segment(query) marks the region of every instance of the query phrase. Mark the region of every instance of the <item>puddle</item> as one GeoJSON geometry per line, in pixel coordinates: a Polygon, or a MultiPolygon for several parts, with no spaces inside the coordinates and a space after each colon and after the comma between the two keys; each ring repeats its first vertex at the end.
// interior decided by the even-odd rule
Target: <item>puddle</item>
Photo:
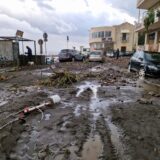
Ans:
{"type": "Polygon", "coordinates": [[[80,114],[82,106],[81,105],[77,105],[73,113],[74,113],[76,117],[79,117],[81,113],[80,114]]]}
{"type": "MultiPolygon", "coordinates": [[[[43,76],[50,76],[54,73],[52,73],[50,68],[45,68],[41,69],[38,69],[34,71],[35,76],[36,75],[43,76]]],[[[53,70],[55,68],[53,65],[53,70]]]]}
{"type": "Polygon", "coordinates": [[[84,145],[83,147],[82,156],[82,160],[100,160],[100,158],[103,152],[103,145],[99,135],[95,135],[94,137],[90,137],[84,145]]]}
{"type": "Polygon", "coordinates": [[[60,131],[65,131],[67,129],[66,126],[66,125],[70,123],[69,121],[65,121],[62,125],[62,128],[61,126],[60,131]]]}
{"type": "Polygon", "coordinates": [[[35,128],[34,128],[31,133],[30,136],[30,140],[33,141],[37,141],[40,134],[38,131],[37,132],[35,128]]]}
{"type": "Polygon", "coordinates": [[[101,66],[97,66],[90,69],[91,73],[92,72],[98,73],[104,71],[104,67],[103,69],[101,66]]]}
{"type": "Polygon", "coordinates": [[[100,85],[89,82],[85,82],[85,84],[81,85],[78,87],[79,91],[77,92],[76,97],[79,97],[82,93],[88,89],[90,89],[93,93],[93,98],[96,98],[97,97],[97,93],[98,89],[100,86],[100,85]]]}
{"type": "MultiPolygon", "coordinates": [[[[103,100],[99,98],[98,94],[97,96],[98,88],[100,87],[99,85],[88,82],[85,83],[85,84],[79,87],[78,86],[79,90],[76,96],[80,96],[83,92],[89,88],[92,92],[93,93],[90,100],[89,109],[91,113],[93,116],[93,122],[91,130],[91,136],[90,137],[84,145],[82,153],[82,160],[99,160],[99,158],[102,153],[103,149],[103,145],[101,141],[100,136],[96,135],[95,136],[96,126],[96,122],[100,115],[101,114],[103,114],[103,110],[105,110],[106,115],[106,122],[109,127],[111,134],[111,138],[115,151],[117,154],[121,159],[119,160],[130,160],[130,156],[126,155],[125,151],[125,147],[124,143],[122,143],[121,139],[123,136],[123,132],[116,126],[111,122],[111,115],[109,107],[115,104],[125,103],[132,102],[134,101],[132,97],[132,93],[133,89],[134,88],[126,87],[121,88],[123,94],[119,93],[115,94],[117,95],[116,98],[110,97],[106,99],[103,100]]],[[[75,110],[78,115],[80,107],[80,105],[79,104],[75,110]]],[[[107,88],[108,92],[112,91],[109,89],[109,90],[107,88]]]]}
{"type": "Polygon", "coordinates": [[[45,114],[45,119],[46,121],[50,120],[51,114],[47,113],[49,114],[45,114]]]}
{"type": "Polygon", "coordinates": [[[61,108],[64,109],[68,107],[70,107],[74,105],[74,103],[72,102],[67,102],[63,101],[61,102],[62,106],[61,108]]]}
{"type": "Polygon", "coordinates": [[[1,102],[0,103],[0,107],[1,107],[9,102],[7,101],[3,101],[1,102]]]}
{"type": "Polygon", "coordinates": [[[61,126],[60,131],[65,131],[67,129],[66,126],[66,125],[70,123],[70,121],[69,121],[71,117],[72,116],[64,116],[63,118],[63,122],[61,126]]]}

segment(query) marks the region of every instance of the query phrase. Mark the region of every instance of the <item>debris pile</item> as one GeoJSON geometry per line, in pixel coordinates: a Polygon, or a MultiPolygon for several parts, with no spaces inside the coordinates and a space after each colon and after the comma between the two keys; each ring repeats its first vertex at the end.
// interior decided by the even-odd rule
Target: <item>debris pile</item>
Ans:
{"type": "Polygon", "coordinates": [[[0,74],[0,81],[2,81],[7,80],[7,76],[6,76],[2,74],[0,74]]]}
{"type": "Polygon", "coordinates": [[[52,86],[59,87],[65,87],[63,88],[67,87],[67,86],[79,81],[79,76],[73,73],[66,71],[55,71],[57,72],[53,71],[55,72],[48,78],[44,80],[42,80],[40,81],[40,85],[52,86]]]}

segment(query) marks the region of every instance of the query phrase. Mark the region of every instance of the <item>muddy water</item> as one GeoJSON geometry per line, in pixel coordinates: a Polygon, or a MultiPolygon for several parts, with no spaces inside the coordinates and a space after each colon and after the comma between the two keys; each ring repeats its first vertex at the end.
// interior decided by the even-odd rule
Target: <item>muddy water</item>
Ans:
{"type": "MultiPolygon", "coordinates": [[[[136,101],[132,99],[132,93],[128,94],[128,90],[129,91],[135,90],[135,88],[129,87],[121,87],[121,95],[117,98],[110,97],[109,96],[107,100],[101,100],[98,94],[97,93],[100,86],[100,85],[93,82],[84,82],[86,83],[78,87],[79,89],[76,96],[78,97],[89,88],[92,92],[91,98],[90,99],[89,110],[90,112],[93,116],[92,122],[91,131],[90,135],[86,143],[84,144],[82,154],[82,160],[99,160],[101,155],[103,151],[103,144],[100,136],[96,134],[96,123],[100,116],[101,115],[103,115],[103,111],[105,111],[105,117],[106,125],[109,129],[111,138],[111,142],[113,146],[115,154],[119,157],[120,160],[131,160],[130,156],[125,153],[126,148],[124,144],[121,140],[123,137],[123,133],[120,128],[119,128],[114,124],[112,123],[111,119],[110,106],[114,105],[115,104],[132,102],[136,101]]],[[[80,108],[79,104],[76,111],[77,111],[77,113],[80,108]]],[[[109,93],[109,88],[108,91],[109,93]]],[[[78,116],[80,115],[79,113],[78,116]]]]}
{"type": "Polygon", "coordinates": [[[101,139],[99,135],[95,135],[94,137],[90,137],[84,145],[83,148],[82,155],[82,159],[80,160],[100,160],[101,155],[103,151],[103,145],[101,139]]]}
{"type": "Polygon", "coordinates": [[[79,97],[82,93],[88,89],[90,89],[91,90],[93,94],[93,98],[96,98],[97,96],[97,91],[100,86],[100,85],[97,84],[92,82],[86,82],[82,85],[81,85],[78,87],[79,91],[77,92],[76,97],[79,97]]]}
{"type": "MultiPolygon", "coordinates": [[[[95,134],[96,128],[96,122],[98,115],[99,117],[100,111],[99,112],[98,107],[95,105],[99,102],[97,94],[98,90],[98,89],[100,86],[100,85],[89,82],[85,82],[85,84],[78,87],[79,89],[78,93],[77,93],[76,97],[79,97],[82,93],[88,89],[90,89],[92,92],[91,100],[89,107],[90,112],[93,114],[93,122],[90,135],[83,147],[82,155],[82,159],[80,160],[100,160],[100,157],[103,152],[103,144],[99,135],[97,134],[95,134]]],[[[79,114],[77,113],[80,108],[80,105],[78,105],[76,110],[75,111],[75,115],[79,116],[79,114]]]]}

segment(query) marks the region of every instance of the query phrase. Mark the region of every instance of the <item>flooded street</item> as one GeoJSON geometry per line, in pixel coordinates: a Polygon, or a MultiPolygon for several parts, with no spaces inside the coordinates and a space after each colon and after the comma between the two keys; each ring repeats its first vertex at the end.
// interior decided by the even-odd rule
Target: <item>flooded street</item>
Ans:
{"type": "MultiPolygon", "coordinates": [[[[105,64],[99,65],[98,63],[96,68],[91,65],[89,69],[81,68],[80,72],[83,76],[84,72],[89,76],[84,79],[71,85],[66,88],[58,88],[50,86],[44,86],[37,83],[38,80],[46,79],[51,73],[49,67],[42,70],[36,69],[32,71],[16,72],[11,73],[12,77],[8,80],[0,84],[1,93],[0,102],[0,112],[1,118],[0,127],[0,143],[4,148],[0,147],[0,159],[27,160],[36,160],[40,159],[51,160],[124,160],[138,160],[155,159],[160,156],[159,144],[160,140],[158,134],[160,130],[159,125],[160,120],[159,97],[159,89],[156,85],[151,86],[143,80],[139,80],[133,73],[128,73],[126,68],[119,71],[116,66],[112,68],[105,64]],[[26,115],[23,120],[17,120],[18,113],[26,107],[35,106],[43,103],[50,97],[58,94],[61,98],[61,103],[48,106],[26,115]],[[28,81],[24,82],[23,75],[27,75],[28,81]],[[17,84],[17,77],[21,77],[17,84]],[[41,71],[46,73],[41,75],[41,71]]],[[[73,73],[79,71],[75,67],[73,73]]],[[[69,67],[68,63],[65,67],[69,67]]]]}

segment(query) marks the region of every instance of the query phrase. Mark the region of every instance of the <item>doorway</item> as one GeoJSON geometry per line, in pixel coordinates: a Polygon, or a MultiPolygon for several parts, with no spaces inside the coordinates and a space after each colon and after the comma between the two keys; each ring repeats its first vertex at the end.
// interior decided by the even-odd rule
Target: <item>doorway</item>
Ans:
{"type": "Polygon", "coordinates": [[[121,52],[125,52],[124,53],[126,52],[126,47],[124,46],[121,47],[121,52]]]}

